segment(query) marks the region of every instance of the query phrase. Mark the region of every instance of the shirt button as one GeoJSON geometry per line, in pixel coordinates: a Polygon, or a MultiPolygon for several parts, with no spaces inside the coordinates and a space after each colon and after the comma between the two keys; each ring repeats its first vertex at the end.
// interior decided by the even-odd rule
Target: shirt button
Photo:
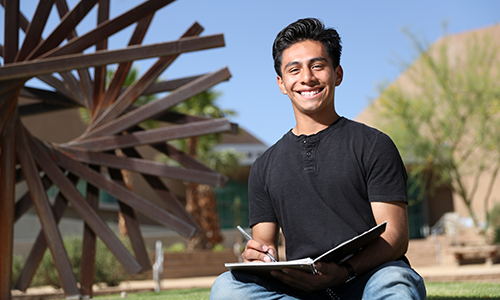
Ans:
{"type": "Polygon", "coordinates": [[[309,151],[305,153],[307,154],[306,155],[309,157],[311,156],[311,152],[309,151]]]}
{"type": "Polygon", "coordinates": [[[305,138],[303,141],[303,144],[306,144],[307,142],[307,140],[305,138]]]}

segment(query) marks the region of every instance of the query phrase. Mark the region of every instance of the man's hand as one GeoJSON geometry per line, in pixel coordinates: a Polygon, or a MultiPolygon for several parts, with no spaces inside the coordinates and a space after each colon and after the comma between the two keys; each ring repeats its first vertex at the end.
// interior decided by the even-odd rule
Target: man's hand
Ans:
{"type": "Polygon", "coordinates": [[[253,239],[248,241],[246,245],[245,250],[242,254],[242,259],[243,257],[244,262],[254,262],[258,261],[267,262],[273,261],[266,254],[267,251],[274,257],[276,257],[276,250],[272,247],[267,246],[253,239]]]}
{"type": "Polygon", "coordinates": [[[346,269],[334,263],[324,263],[318,262],[315,266],[319,273],[317,274],[310,274],[297,270],[285,268],[281,271],[272,271],[271,275],[288,285],[299,290],[308,292],[312,292],[324,289],[328,287],[332,287],[340,285],[346,282],[348,278],[348,273],[346,269]]]}
{"type": "Polygon", "coordinates": [[[268,222],[263,222],[257,224],[252,227],[253,240],[249,240],[246,245],[245,250],[242,254],[243,262],[254,262],[258,261],[267,262],[271,262],[271,260],[266,254],[267,251],[277,260],[279,260],[278,256],[277,247],[278,241],[279,227],[276,223],[268,222]]]}

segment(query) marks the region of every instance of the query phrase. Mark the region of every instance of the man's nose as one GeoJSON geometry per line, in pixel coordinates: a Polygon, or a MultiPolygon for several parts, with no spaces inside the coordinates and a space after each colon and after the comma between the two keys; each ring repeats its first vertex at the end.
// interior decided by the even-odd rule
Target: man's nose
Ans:
{"type": "Polygon", "coordinates": [[[304,84],[310,84],[315,82],[316,80],[316,79],[313,72],[309,69],[305,69],[303,73],[302,73],[303,75],[302,80],[304,84]]]}

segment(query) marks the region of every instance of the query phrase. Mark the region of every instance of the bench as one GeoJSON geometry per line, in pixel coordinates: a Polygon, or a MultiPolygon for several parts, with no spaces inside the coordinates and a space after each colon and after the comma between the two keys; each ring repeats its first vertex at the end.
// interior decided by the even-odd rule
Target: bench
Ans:
{"type": "Polygon", "coordinates": [[[500,257],[500,246],[492,245],[485,245],[481,246],[472,246],[454,247],[450,249],[454,256],[456,265],[462,265],[466,260],[470,260],[485,259],[486,264],[490,266],[496,261],[497,257],[500,257]]]}

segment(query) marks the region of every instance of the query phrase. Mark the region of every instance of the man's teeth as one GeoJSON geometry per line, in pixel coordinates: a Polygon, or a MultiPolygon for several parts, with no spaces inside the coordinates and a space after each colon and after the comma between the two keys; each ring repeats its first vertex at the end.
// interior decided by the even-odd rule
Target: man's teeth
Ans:
{"type": "Polygon", "coordinates": [[[300,93],[302,94],[300,95],[305,96],[313,96],[319,93],[321,91],[304,91],[300,93]]]}

